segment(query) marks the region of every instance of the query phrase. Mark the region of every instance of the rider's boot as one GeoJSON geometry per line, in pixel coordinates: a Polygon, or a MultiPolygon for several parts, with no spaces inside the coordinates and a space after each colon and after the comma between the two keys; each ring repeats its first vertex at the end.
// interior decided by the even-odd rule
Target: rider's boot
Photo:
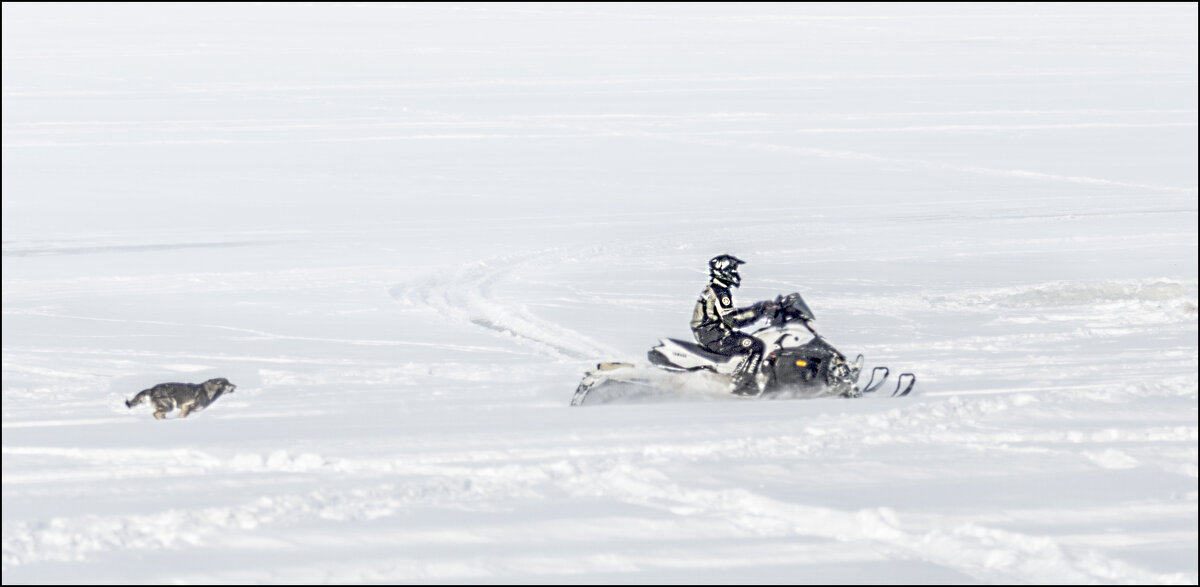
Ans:
{"type": "Polygon", "coordinates": [[[760,394],[760,389],[757,376],[761,360],[761,355],[757,353],[751,353],[742,363],[733,374],[733,394],[741,396],[756,396],[760,394]]]}

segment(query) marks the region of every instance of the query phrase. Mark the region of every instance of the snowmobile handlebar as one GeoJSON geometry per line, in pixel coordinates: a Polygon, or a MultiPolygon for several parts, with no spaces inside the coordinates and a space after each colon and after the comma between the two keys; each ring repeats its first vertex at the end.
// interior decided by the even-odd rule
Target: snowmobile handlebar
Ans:
{"type": "Polygon", "coordinates": [[[808,322],[815,321],[815,317],[799,293],[794,292],[790,294],[777,296],[773,304],[774,310],[770,317],[770,324],[774,327],[779,327],[792,322],[802,322],[807,326],[808,322]]]}

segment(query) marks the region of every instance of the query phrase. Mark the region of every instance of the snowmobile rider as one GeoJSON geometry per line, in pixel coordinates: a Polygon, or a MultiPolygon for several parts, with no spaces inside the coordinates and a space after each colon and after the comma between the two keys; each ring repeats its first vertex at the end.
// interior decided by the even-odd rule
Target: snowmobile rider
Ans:
{"type": "Polygon", "coordinates": [[[776,303],[769,301],[762,301],[745,308],[736,308],[730,290],[741,285],[737,267],[745,262],[731,255],[723,254],[709,260],[710,282],[702,292],[694,310],[691,325],[695,338],[702,347],[711,352],[728,356],[743,354],[748,355],[733,375],[734,393],[738,395],[757,395],[759,391],[756,378],[765,350],[764,342],[736,330],[778,310],[776,303]]]}

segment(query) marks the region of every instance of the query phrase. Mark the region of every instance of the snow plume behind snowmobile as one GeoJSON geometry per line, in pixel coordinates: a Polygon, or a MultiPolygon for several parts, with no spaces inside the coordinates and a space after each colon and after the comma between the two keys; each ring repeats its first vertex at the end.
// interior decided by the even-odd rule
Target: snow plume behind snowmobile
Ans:
{"type": "MultiPolygon", "coordinates": [[[[803,399],[827,397],[854,398],[879,391],[889,375],[888,367],[876,366],[865,386],[858,386],[864,360],[861,354],[851,361],[811,327],[816,317],[798,292],[775,299],[776,310],[768,317],[768,325],[750,334],[763,342],[767,350],[757,377],[759,392],[748,399],[803,399]]],[[[646,354],[652,366],[641,366],[629,363],[601,363],[585,374],[571,402],[573,406],[626,402],[743,399],[731,393],[731,377],[746,355],[727,356],[713,353],[694,343],[666,337],[646,354]]],[[[911,373],[902,373],[891,396],[900,397],[910,394],[915,384],[915,376],[911,373]]]]}

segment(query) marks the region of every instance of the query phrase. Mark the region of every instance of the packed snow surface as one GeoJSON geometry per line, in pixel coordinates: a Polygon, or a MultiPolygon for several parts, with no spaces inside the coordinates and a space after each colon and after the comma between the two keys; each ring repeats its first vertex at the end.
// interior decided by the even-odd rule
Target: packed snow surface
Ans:
{"type": "Polygon", "coordinates": [[[1194,4],[1006,5],[419,5],[57,5],[3,4],[3,575],[5,583],[1197,583],[1197,8],[1194,4]],[[717,394],[674,395],[643,402],[567,407],[583,373],[600,361],[641,362],[660,337],[683,338],[710,257],[725,252],[744,258],[741,305],[798,290],[817,314],[816,328],[845,353],[919,377],[907,399],[744,401],[717,394]],[[147,406],[127,410],[123,401],[156,383],[217,378],[239,385],[203,412],[156,422],[147,406]]]}

